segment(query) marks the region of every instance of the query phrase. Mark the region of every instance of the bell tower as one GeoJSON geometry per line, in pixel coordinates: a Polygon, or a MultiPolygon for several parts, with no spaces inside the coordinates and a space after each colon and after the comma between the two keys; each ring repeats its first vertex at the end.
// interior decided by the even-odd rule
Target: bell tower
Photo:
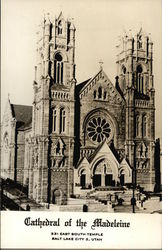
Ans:
{"type": "Polygon", "coordinates": [[[44,202],[62,204],[66,203],[68,197],[72,194],[73,184],[73,162],[74,140],[74,95],[76,82],[75,77],[75,28],[71,19],[65,20],[61,11],[59,16],[53,20],[48,15],[44,16],[43,22],[41,24],[37,33],[37,65],[35,69],[34,94],[33,111],[33,160],[32,164],[35,170],[32,175],[31,182],[29,186],[29,190],[30,196],[40,202],[44,202]]]}
{"type": "Polygon", "coordinates": [[[119,81],[119,88],[126,101],[126,118],[125,116],[126,123],[125,146],[126,155],[131,165],[135,172],[136,185],[139,185],[150,191],[154,190],[155,180],[155,164],[154,160],[155,144],[155,96],[153,72],[153,44],[150,36],[143,32],[142,27],[136,35],[132,35],[131,29],[127,34],[120,38],[117,47],[118,51],[117,58],[117,73],[119,81]]]}

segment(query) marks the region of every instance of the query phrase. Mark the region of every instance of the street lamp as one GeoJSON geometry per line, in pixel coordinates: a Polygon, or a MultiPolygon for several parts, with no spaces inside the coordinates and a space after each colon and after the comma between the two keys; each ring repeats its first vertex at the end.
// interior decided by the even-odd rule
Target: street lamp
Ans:
{"type": "Polygon", "coordinates": [[[136,182],[136,178],[135,173],[136,175],[135,168],[133,168],[132,177],[133,191],[133,195],[131,201],[132,208],[132,212],[135,213],[135,209],[136,201],[135,194],[136,182]]]}

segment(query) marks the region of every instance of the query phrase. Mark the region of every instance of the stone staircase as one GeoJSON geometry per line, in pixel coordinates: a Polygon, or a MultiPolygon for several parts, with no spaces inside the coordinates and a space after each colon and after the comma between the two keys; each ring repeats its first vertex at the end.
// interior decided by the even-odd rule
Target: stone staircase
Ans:
{"type": "Polygon", "coordinates": [[[108,212],[108,208],[107,205],[104,204],[96,201],[95,203],[89,203],[88,206],[88,212],[108,212]]]}
{"type": "MultiPolygon", "coordinates": [[[[132,189],[118,190],[97,190],[95,189],[91,191],[87,194],[87,199],[92,198],[104,203],[104,202],[108,201],[112,201],[113,204],[115,204],[118,202],[115,200],[119,199],[121,199],[123,200],[123,204],[128,205],[132,204],[131,203],[131,199],[133,195],[133,191],[132,189]]],[[[139,191],[137,190],[135,190],[135,197],[137,201],[138,199],[139,191]]]]}
{"type": "MultiPolygon", "coordinates": [[[[115,207],[114,210],[115,213],[132,213],[133,210],[131,205],[119,205],[115,207]]],[[[135,207],[135,213],[138,213],[140,211],[138,207],[136,205],[135,207]]]]}

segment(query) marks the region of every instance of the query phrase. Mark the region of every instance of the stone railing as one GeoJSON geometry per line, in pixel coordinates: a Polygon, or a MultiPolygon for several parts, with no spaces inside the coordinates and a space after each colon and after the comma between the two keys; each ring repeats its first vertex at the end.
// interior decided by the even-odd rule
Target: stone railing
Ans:
{"type": "Polygon", "coordinates": [[[51,94],[52,99],[69,100],[70,96],[69,93],[62,91],[55,91],[57,90],[51,92],[51,94]]]}
{"type": "Polygon", "coordinates": [[[149,107],[150,105],[149,106],[149,101],[147,100],[135,100],[135,106],[138,107],[149,107]]]}

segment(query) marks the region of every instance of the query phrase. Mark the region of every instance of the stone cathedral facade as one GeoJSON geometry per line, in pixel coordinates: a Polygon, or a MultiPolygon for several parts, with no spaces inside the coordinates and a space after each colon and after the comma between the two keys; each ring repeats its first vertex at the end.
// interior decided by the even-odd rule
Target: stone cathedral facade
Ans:
{"type": "Polygon", "coordinates": [[[156,165],[155,154],[156,145],[155,136],[155,95],[153,71],[153,44],[150,37],[141,30],[134,36],[130,33],[121,37],[117,46],[117,58],[116,62],[117,70],[116,83],[112,83],[101,66],[98,72],[91,78],[81,83],[77,83],[75,75],[75,27],[71,20],[65,20],[62,13],[52,21],[47,15],[44,19],[37,34],[37,64],[35,68],[35,78],[33,86],[34,92],[33,106],[28,106],[11,104],[8,99],[1,128],[2,132],[2,141],[1,145],[2,177],[11,179],[28,186],[29,197],[43,203],[66,204],[67,199],[73,195],[80,196],[100,187],[107,188],[135,183],[146,190],[153,191],[156,186],[156,173],[160,167],[156,165]]]}

